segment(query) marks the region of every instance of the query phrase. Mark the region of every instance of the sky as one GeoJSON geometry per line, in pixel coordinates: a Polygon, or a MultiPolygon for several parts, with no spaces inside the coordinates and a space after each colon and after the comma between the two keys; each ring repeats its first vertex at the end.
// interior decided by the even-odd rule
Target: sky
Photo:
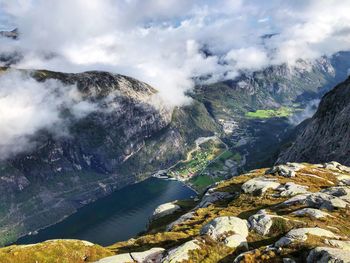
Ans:
{"type": "Polygon", "coordinates": [[[146,82],[158,89],[164,98],[174,105],[180,105],[188,101],[183,92],[193,87],[193,79],[200,76],[205,76],[207,81],[214,82],[218,80],[234,78],[242,70],[257,70],[272,64],[293,63],[299,58],[310,59],[348,49],[350,45],[350,1],[325,0],[214,0],[83,0],[0,0],[0,21],[9,28],[18,27],[22,38],[14,44],[5,39],[0,42],[0,52],[15,49],[25,54],[25,59],[17,66],[24,68],[43,68],[68,72],[77,72],[87,70],[106,70],[131,76],[146,82]],[[262,38],[268,34],[276,34],[270,38],[262,38]]]}
{"type": "MultiPolygon", "coordinates": [[[[9,29],[18,28],[20,35],[19,41],[0,38],[0,53],[17,51],[25,56],[15,67],[31,69],[46,69],[67,72],[79,72],[89,70],[105,70],[130,76],[148,83],[158,90],[162,99],[172,106],[182,105],[191,101],[184,94],[194,86],[194,80],[199,78],[208,83],[234,78],[242,71],[255,71],[271,65],[286,63],[292,65],[299,59],[312,59],[350,49],[350,0],[326,0],[88,0],[0,0],[0,29],[9,29]]],[[[50,121],[51,116],[54,120],[61,103],[75,105],[81,103],[75,99],[62,100],[52,106],[43,102],[42,98],[28,99],[21,97],[33,94],[38,89],[53,91],[57,84],[43,83],[38,86],[22,76],[8,76],[0,78],[0,124],[7,123],[15,125],[12,131],[0,128],[0,137],[8,139],[0,141],[0,145],[15,144],[18,139],[31,134],[43,127],[53,127],[62,120],[50,121]],[[42,119],[43,125],[27,123],[29,127],[24,125],[20,114],[22,106],[33,109],[32,117],[44,110],[51,113],[42,119]],[[13,110],[10,103],[11,95],[24,104],[18,106],[17,118],[7,120],[3,117],[13,110]],[[9,88],[18,87],[15,94],[8,95],[9,88]]]]}

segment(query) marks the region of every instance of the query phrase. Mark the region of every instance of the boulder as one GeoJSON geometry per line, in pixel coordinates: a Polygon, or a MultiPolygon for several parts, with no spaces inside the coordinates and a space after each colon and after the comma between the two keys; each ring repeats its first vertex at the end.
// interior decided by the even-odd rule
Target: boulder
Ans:
{"type": "Polygon", "coordinates": [[[274,166],[270,169],[266,171],[266,174],[277,174],[281,176],[290,178],[291,177],[295,177],[295,172],[305,167],[303,164],[295,163],[287,163],[284,165],[278,165],[274,166]]]}
{"type": "Polygon", "coordinates": [[[316,193],[314,193],[306,197],[306,204],[307,206],[314,207],[322,209],[326,209],[331,211],[335,209],[341,208],[345,208],[349,204],[340,198],[335,196],[320,192],[316,193]]]}
{"type": "Polygon", "coordinates": [[[161,248],[152,248],[152,249],[142,252],[134,252],[130,253],[133,260],[139,263],[157,262],[161,262],[165,249],[161,248]]]}
{"type": "Polygon", "coordinates": [[[243,193],[254,194],[256,193],[261,194],[265,193],[268,189],[271,189],[276,190],[279,186],[280,188],[280,183],[275,179],[271,178],[260,177],[256,178],[249,180],[242,185],[242,190],[245,192],[243,193]]]}
{"type": "Polygon", "coordinates": [[[326,163],[323,164],[323,168],[331,170],[346,172],[350,173],[350,168],[339,163],[334,161],[326,163]]]}
{"type": "Polygon", "coordinates": [[[234,235],[227,236],[224,240],[224,244],[229,247],[231,248],[235,248],[244,247],[246,249],[248,249],[248,244],[246,238],[238,234],[234,234],[234,235]]]}
{"type": "Polygon", "coordinates": [[[204,195],[202,198],[201,202],[197,205],[197,208],[204,208],[209,206],[209,205],[221,200],[222,200],[234,197],[230,193],[226,192],[217,192],[209,191],[212,189],[209,189],[204,195]]]}
{"type": "Polygon", "coordinates": [[[169,215],[181,209],[179,205],[174,204],[173,202],[168,202],[170,203],[165,203],[158,206],[154,211],[152,215],[151,220],[154,220],[164,216],[169,215]]]}
{"type": "Polygon", "coordinates": [[[266,235],[268,234],[273,223],[272,216],[267,214],[265,210],[261,210],[257,213],[249,217],[248,221],[250,226],[250,230],[253,230],[261,235],[266,235]]]}
{"type": "Polygon", "coordinates": [[[292,182],[289,182],[285,184],[280,186],[277,190],[280,191],[280,196],[287,196],[285,197],[294,196],[300,194],[310,193],[307,191],[308,187],[306,186],[299,185],[292,182]]]}
{"type": "Polygon", "coordinates": [[[310,251],[310,252],[307,258],[307,262],[310,263],[349,263],[350,261],[350,251],[340,249],[336,248],[324,247],[317,247],[310,251]]]}
{"type": "Polygon", "coordinates": [[[191,240],[187,242],[178,247],[175,248],[169,251],[167,257],[162,261],[165,263],[176,263],[184,261],[189,259],[189,253],[190,251],[200,249],[199,242],[200,241],[195,240],[191,240]]]}
{"type": "Polygon", "coordinates": [[[283,202],[282,205],[287,206],[297,204],[302,204],[315,208],[326,209],[331,211],[335,209],[341,208],[345,208],[348,204],[347,202],[338,197],[324,193],[320,192],[316,192],[318,193],[306,194],[301,194],[293,197],[283,202]]]}
{"type": "Polygon", "coordinates": [[[346,185],[344,186],[350,186],[350,175],[341,174],[337,174],[339,175],[336,175],[338,183],[338,185],[342,186],[346,185]]]}
{"type": "Polygon", "coordinates": [[[287,246],[292,243],[297,242],[302,242],[306,241],[308,237],[307,235],[310,234],[315,236],[333,238],[338,238],[340,237],[336,235],[330,231],[317,227],[313,228],[301,228],[293,229],[287,233],[284,237],[280,238],[275,244],[275,247],[283,247],[287,246]]]}
{"type": "Polygon", "coordinates": [[[324,193],[341,198],[343,200],[350,203],[350,187],[343,186],[340,186],[336,187],[330,187],[321,191],[323,193],[324,193]]]}
{"type": "Polygon", "coordinates": [[[319,219],[319,218],[323,218],[331,215],[321,210],[312,208],[304,208],[293,212],[292,214],[298,216],[302,217],[304,216],[308,216],[319,219]]]}
{"type": "Polygon", "coordinates": [[[246,238],[248,235],[248,230],[247,221],[241,219],[237,217],[229,216],[219,217],[214,219],[207,224],[202,227],[201,232],[200,230],[201,235],[208,235],[213,239],[217,241],[223,241],[227,246],[234,247],[246,246],[246,238]]]}
{"type": "Polygon", "coordinates": [[[183,215],[173,222],[168,225],[166,229],[168,230],[166,231],[170,231],[174,226],[179,225],[183,223],[188,220],[192,219],[194,216],[195,211],[191,211],[183,215]]]}
{"type": "Polygon", "coordinates": [[[126,254],[121,254],[104,258],[101,259],[94,263],[134,263],[134,261],[130,254],[128,253],[124,253],[126,254]]]}
{"type": "Polygon", "coordinates": [[[334,247],[339,248],[341,249],[350,251],[350,241],[333,240],[325,240],[325,242],[326,244],[331,246],[334,247]]]}

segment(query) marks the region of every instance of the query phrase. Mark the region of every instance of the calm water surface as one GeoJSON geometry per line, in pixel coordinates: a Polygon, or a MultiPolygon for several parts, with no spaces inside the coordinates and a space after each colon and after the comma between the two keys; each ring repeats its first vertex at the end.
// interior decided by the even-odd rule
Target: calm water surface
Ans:
{"type": "Polygon", "coordinates": [[[85,240],[102,245],[109,245],[119,241],[129,239],[145,229],[149,217],[155,208],[160,204],[178,199],[185,199],[196,195],[193,191],[181,183],[176,181],[170,181],[153,178],[144,181],[124,188],[115,192],[108,196],[86,206],[80,209],[74,214],[57,224],[49,227],[40,231],[37,235],[25,236],[19,239],[15,244],[26,244],[40,242],[50,239],[67,238],[80,239],[85,240]]]}

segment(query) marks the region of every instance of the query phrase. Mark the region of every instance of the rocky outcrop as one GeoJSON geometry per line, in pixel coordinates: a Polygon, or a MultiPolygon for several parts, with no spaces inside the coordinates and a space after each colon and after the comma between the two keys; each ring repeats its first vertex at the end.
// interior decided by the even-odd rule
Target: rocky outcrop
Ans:
{"type": "Polygon", "coordinates": [[[264,193],[269,189],[270,189],[274,190],[280,187],[280,183],[275,179],[274,178],[270,178],[258,177],[260,178],[255,178],[250,180],[246,182],[242,185],[242,189],[245,193],[249,193],[251,194],[253,193],[258,194],[260,195],[264,193]]]}
{"type": "Polygon", "coordinates": [[[169,202],[169,203],[162,204],[157,207],[154,211],[152,215],[151,220],[155,220],[159,218],[164,216],[169,215],[181,209],[179,205],[177,205],[173,202],[169,202]]]}
{"type": "Polygon", "coordinates": [[[195,240],[191,240],[178,247],[175,248],[169,251],[167,256],[166,257],[162,262],[167,263],[179,263],[189,259],[189,252],[191,251],[200,249],[199,242],[200,241],[195,240]]]}
{"type": "Polygon", "coordinates": [[[250,226],[250,230],[253,230],[261,235],[266,235],[268,234],[273,223],[273,216],[269,215],[265,210],[261,210],[257,213],[249,217],[248,221],[250,226]]]}
{"type": "Polygon", "coordinates": [[[236,217],[232,217],[220,217],[216,218],[204,226],[202,228],[200,232],[202,235],[206,235],[210,236],[214,240],[222,242],[227,246],[232,248],[243,247],[241,246],[247,247],[246,237],[248,236],[248,229],[246,221],[236,217]]]}
{"type": "Polygon", "coordinates": [[[310,208],[304,208],[293,212],[292,214],[298,216],[302,217],[303,216],[308,216],[314,218],[318,218],[316,219],[323,218],[328,216],[332,216],[330,214],[318,209],[310,208]]]}
{"type": "Polygon", "coordinates": [[[330,231],[320,228],[317,227],[313,228],[304,228],[294,229],[288,232],[285,236],[278,240],[275,244],[276,247],[284,247],[291,244],[292,243],[299,242],[303,242],[307,241],[308,237],[308,235],[312,235],[320,237],[334,238],[338,238],[340,237],[336,235],[330,231]]]}
{"type": "Polygon", "coordinates": [[[331,262],[338,263],[346,263],[350,262],[350,251],[348,251],[340,249],[325,247],[317,247],[311,251],[307,258],[307,262],[310,263],[327,263],[331,262]]]}

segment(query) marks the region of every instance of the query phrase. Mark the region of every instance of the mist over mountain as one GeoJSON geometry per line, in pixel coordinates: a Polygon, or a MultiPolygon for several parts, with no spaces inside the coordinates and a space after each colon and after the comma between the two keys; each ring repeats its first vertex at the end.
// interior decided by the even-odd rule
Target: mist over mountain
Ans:
{"type": "Polygon", "coordinates": [[[64,257],[67,262],[96,262],[100,263],[155,262],[349,262],[350,229],[349,224],[350,191],[349,144],[350,3],[346,1],[326,0],[289,1],[227,0],[210,1],[206,0],[64,0],[58,1],[36,0],[0,0],[0,248],[0,262],[59,262],[64,257]],[[108,243],[94,241],[96,230],[99,236],[108,235],[108,243]],[[114,240],[114,231],[121,232],[127,241],[114,240]],[[72,240],[78,232],[88,241],[72,240]],[[157,207],[157,200],[171,201],[157,207]],[[189,200],[172,200],[182,195],[189,200]],[[40,243],[26,247],[27,241],[40,243]],[[168,184],[161,180],[176,181],[168,184]]]}

